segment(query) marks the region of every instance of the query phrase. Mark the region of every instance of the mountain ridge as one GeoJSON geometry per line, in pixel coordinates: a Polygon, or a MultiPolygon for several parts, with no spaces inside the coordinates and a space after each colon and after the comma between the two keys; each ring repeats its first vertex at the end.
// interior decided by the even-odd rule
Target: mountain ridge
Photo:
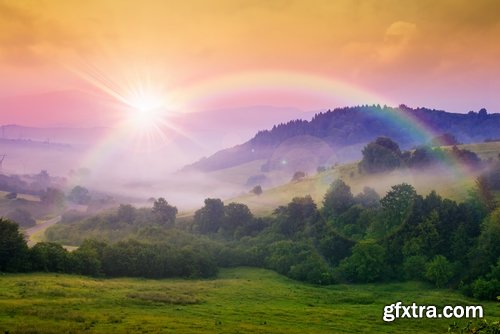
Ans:
{"type": "MultiPolygon", "coordinates": [[[[329,145],[335,153],[333,158],[314,161],[319,164],[330,164],[351,161],[359,158],[361,152],[354,153],[349,151],[350,146],[360,147],[378,137],[383,136],[389,137],[399,143],[402,148],[406,149],[420,145],[426,144],[430,141],[429,134],[441,135],[447,133],[454,135],[459,141],[465,144],[484,141],[488,139],[500,137],[500,114],[489,114],[484,108],[477,112],[472,111],[466,114],[452,113],[441,110],[422,108],[411,108],[404,105],[397,107],[392,107],[376,105],[370,106],[365,106],[344,107],[317,113],[310,121],[297,119],[275,125],[271,129],[258,131],[254,137],[248,141],[230,148],[219,151],[212,155],[201,159],[183,168],[183,170],[196,170],[204,172],[209,172],[238,165],[260,159],[266,159],[272,163],[273,155],[278,149],[284,151],[281,146],[293,137],[304,136],[315,138],[329,145]]],[[[309,151],[309,158],[314,157],[315,153],[308,143],[291,147],[290,151],[309,151]]],[[[293,170],[294,166],[287,166],[287,159],[283,158],[283,166],[274,163],[274,168],[289,168],[293,170]]],[[[269,164],[261,166],[263,172],[269,170],[269,164]]]]}

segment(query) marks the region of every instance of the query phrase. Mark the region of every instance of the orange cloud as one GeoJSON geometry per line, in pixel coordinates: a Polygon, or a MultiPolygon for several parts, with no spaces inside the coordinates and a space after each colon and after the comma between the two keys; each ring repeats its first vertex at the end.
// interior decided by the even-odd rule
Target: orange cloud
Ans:
{"type": "Polygon", "coordinates": [[[370,89],[399,94],[405,99],[409,96],[428,98],[428,92],[417,93],[424,87],[451,87],[459,82],[467,82],[483,96],[499,88],[494,77],[500,76],[500,16],[500,1],[488,0],[409,0],[405,1],[385,0],[316,0],[306,1],[220,0],[216,1],[194,0],[185,1],[129,0],[74,0],[28,1],[0,0],[0,95],[7,90],[22,90],[31,85],[51,89],[62,82],[71,82],[79,89],[78,78],[66,68],[80,68],[81,64],[91,64],[115,79],[122,72],[132,72],[137,68],[145,68],[170,85],[186,85],[208,77],[216,77],[235,72],[272,69],[315,73],[354,83],[370,89]],[[407,95],[401,93],[401,81],[413,86],[407,95]]]}
{"type": "Polygon", "coordinates": [[[380,60],[384,62],[388,62],[392,61],[397,58],[403,54],[410,48],[410,44],[414,39],[414,38],[417,33],[417,29],[416,24],[411,23],[402,21],[398,21],[391,24],[387,29],[385,33],[383,45],[378,49],[378,55],[380,60]]]}

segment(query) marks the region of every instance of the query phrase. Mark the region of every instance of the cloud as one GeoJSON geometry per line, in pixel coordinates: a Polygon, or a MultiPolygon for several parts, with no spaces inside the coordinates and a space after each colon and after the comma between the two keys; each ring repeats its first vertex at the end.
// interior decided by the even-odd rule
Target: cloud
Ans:
{"type": "Polygon", "coordinates": [[[4,65],[19,66],[33,66],[40,65],[52,60],[57,57],[59,53],[69,50],[81,50],[83,47],[82,38],[66,27],[64,27],[57,21],[52,19],[48,19],[30,9],[19,7],[10,2],[0,0],[0,59],[4,65]]]}
{"type": "Polygon", "coordinates": [[[417,35],[417,28],[416,24],[402,21],[398,21],[391,24],[386,30],[382,46],[378,50],[378,57],[381,62],[391,62],[395,60],[405,53],[409,48],[411,43],[417,35]]]}

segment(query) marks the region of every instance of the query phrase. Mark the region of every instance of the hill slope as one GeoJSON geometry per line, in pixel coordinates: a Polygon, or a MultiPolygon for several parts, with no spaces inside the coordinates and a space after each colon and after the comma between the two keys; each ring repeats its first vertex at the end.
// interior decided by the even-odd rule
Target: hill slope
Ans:
{"type": "MultiPolygon", "coordinates": [[[[365,186],[373,187],[382,197],[394,185],[405,182],[413,185],[419,194],[426,194],[433,190],[442,196],[453,200],[460,201],[464,200],[470,188],[474,186],[475,179],[469,174],[467,178],[448,169],[417,170],[405,169],[396,170],[392,172],[370,175],[365,175],[358,172],[357,162],[332,167],[320,173],[312,174],[298,182],[288,182],[276,187],[264,187],[264,192],[259,196],[249,193],[238,197],[225,200],[226,203],[235,202],[246,204],[256,215],[267,215],[280,205],[286,205],[295,197],[310,195],[317,204],[321,205],[323,197],[332,181],[338,178],[343,179],[351,188],[353,195],[361,192],[365,186]]],[[[500,142],[491,142],[487,143],[461,145],[457,147],[475,152],[482,160],[497,158],[500,151],[500,142]]]]}
{"type": "Polygon", "coordinates": [[[428,142],[429,138],[423,133],[415,129],[415,123],[424,124],[436,134],[450,133],[463,143],[481,142],[490,138],[500,138],[500,114],[489,114],[483,109],[479,113],[459,114],[423,108],[414,109],[403,106],[397,108],[374,106],[341,108],[317,114],[311,121],[296,120],[274,126],[271,130],[260,131],[254,138],[240,145],[220,151],[209,157],[185,167],[185,170],[196,170],[208,172],[236,166],[256,160],[267,160],[261,167],[262,172],[273,170],[285,170],[294,171],[299,170],[312,171],[319,165],[357,160],[360,156],[360,148],[378,136],[388,136],[400,144],[405,149],[428,142]],[[411,122],[401,121],[412,118],[411,122]]]}

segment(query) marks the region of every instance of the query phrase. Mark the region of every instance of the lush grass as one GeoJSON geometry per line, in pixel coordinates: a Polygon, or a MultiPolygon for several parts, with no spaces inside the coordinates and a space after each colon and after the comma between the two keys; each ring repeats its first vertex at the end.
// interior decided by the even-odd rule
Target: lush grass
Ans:
{"type": "MultiPolygon", "coordinates": [[[[475,300],[470,300],[455,292],[433,289],[422,283],[405,283],[358,285],[337,285],[326,287],[316,287],[292,281],[267,270],[247,268],[222,270],[217,280],[189,280],[97,279],[75,276],[48,274],[12,274],[0,276],[0,330],[12,333],[41,332],[125,332],[220,333],[441,333],[445,333],[451,320],[419,319],[400,319],[388,324],[382,321],[383,306],[400,300],[407,304],[412,302],[442,306],[446,304],[477,304],[475,300]]],[[[484,303],[486,318],[490,319],[500,319],[500,304],[484,303]]]]}

